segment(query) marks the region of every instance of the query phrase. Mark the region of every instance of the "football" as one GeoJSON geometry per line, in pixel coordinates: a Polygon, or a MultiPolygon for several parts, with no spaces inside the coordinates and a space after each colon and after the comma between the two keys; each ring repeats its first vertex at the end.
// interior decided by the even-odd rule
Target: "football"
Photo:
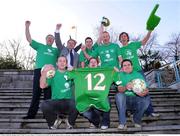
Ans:
{"type": "Polygon", "coordinates": [[[102,24],[106,27],[110,25],[110,20],[108,18],[104,17],[103,16],[101,23],[102,24]]]}
{"type": "Polygon", "coordinates": [[[41,75],[42,73],[46,68],[47,73],[46,74],[46,78],[50,78],[54,76],[55,72],[54,67],[51,65],[47,65],[43,66],[41,70],[41,75]],[[48,71],[47,72],[47,70],[48,70],[48,71]]]}
{"type": "Polygon", "coordinates": [[[47,78],[50,78],[54,76],[55,72],[54,70],[49,70],[46,75],[47,78]]]}
{"type": "Polygon", "coordinates": [[[132,80],[133,87],[132,88],[132,89],[135,93],[139,93],[143,92],[146,88],[146,84],[144,80],[140,79],[136,79],[132,80]]]}

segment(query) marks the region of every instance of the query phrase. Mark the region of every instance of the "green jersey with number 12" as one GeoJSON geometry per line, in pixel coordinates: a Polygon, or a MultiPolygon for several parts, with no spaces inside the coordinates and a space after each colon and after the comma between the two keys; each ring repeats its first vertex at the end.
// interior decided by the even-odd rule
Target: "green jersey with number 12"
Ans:
{"type": "Polygon", "coordinates": [[[110,110],[110,107],[108,99],[108,95],[111,84],[112,84],[115,71],[114,72],[113,68],[85,68],[81,69],[74,70],[68,73],[68,79],[74,79],[75,87],[75,93],[76,107],[78,111],[82,113],[82,112],[86,111],[92,106],[98,109],[106,112],[110,110]]]}

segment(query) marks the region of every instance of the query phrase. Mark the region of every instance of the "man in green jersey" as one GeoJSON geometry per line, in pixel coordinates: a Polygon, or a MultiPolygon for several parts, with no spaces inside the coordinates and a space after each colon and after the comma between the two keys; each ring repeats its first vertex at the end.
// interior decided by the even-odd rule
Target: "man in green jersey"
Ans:
{"type": "Polygon", "coordinates": [[[132,80],[136,79],[140,79],[144,81],[145,81],[144,77],[138,72],[133,70],[133,66],[131,60],[127,59],[124,59],[121,64],[122,70],[118,75],[116,79],[115,78],[116,83],[119,81],[121,81],[119,85],[118,83],[118,92],[115,96],[116,103],[118,111],[119,124],[118,129],[125,129],[127,128],[126,123],[126,110],[130,110],[133,114],[133,120],[135,127],[141,127],[141,120],[143,116],[144,113],[148,107],[150,102],[150,98],[148,94],[148,89],[146,88],[145,87],[144,91],[136,93],[133,91],[133,87],[132,80]]]}
{"type": "MultiPolygon", "coordinates": [[[[145,79],[145,76],[141,66],[139,62],[139,60],[137,52],[138,49],[142,47],[140,46],[145,46],[150,37],[151,33],[151,31],[148,31],[147,35],[146,35],[142,41],[134,42],[129,43],[129,37],[128,33],[124,32],[122,32],[119,36],[119,40],[122,44],[123,46],[124,47],[120,48],[121,62],[124,59],[129,59],[133,62],[133,66],[134,70],[135,70],[141,73],[144,77],[145,79]]],[[[153,110],[152,102],[150,102],[150,104],[146,112],[147,117],[148,116],[150,115],[156,117],[160,115],[158,113],[154,113],[154,108],[153,110]]]]}
{"type": "MultiPolygon", "coordinates": [[[[91,37],[86,37],[85,39],[85,43],[86,53],[89,55],[93,54],[92,53],[98,45],[97,44],[96,42],[93,46],[93,41],[91,37]]],[[[83,51],[81,51],[80,54],[80,64],[82,68],[87,67],[89,63],[89,61],[84,55],[83,51]]]]}
{"type": "Polygon", "coordinates": [[[66,123],[67,123],[67,128],[71,128],[74,126],[76,118],[77,118],[77,112],[72,94],[72,85],[71,81],[67,81],[65,78],[67,75],[66,69],[67,65],[67,61],[66,57],[62,56],[58,58],[57,65],[57,70],[55,70],[53,66],[49,65],[46,65],[42,72],[42,74],[40,80],[40,84],[41,88],[45,88],[49,86],[51,86],[52,90],[52,95],[51,99],[43,101],[42,105],[41,103],[41,108],[46,119],[49,127],[51,129],[57,128],[60,124],[62,120],[60,119],[57,120],[58,122],[59,123],[55,122],[58,116],[61,116],[68,115],[68,119],[66,123]],[[55,74],[50,77],[52,78],[48,78],[47,76],[47,72],[51,70],[56,72],[55,73],[55,74]]]}
{"type": "MultiPolygon", "coordinates": [[[[110,36],[108,32],[107,31],[103,31],[104,29],[103,25],[101,25],[101,29],[99,37],[99,42],[97,42],[102,44],[100,45],[93,51],[91,55],[88,55],[85,49],[86,48],[80,48],[82,49],[84,54],[87,59],[88,59],[92,58],[90,57],[99,58],[100,62],[100,67],[114,68],[117,69],[119,68],[119,64],[120,60],[119,55],[119,49],[120,49],[118,44],[112,43],[110,41],[110,36]]],[[[110,110],[108,114],[104,113],[106,114],[103,115],[106,121],[103,122],[101,126],[101,129],[107,129],[110,125],[110,110]]]]}
{"type": "MultiPolygon", "coordinates": [[[[43,44],[36,41],[31,38],[31,35],[29,29],[31,23],[30,21],[26,21],[25,24],[25,30],[26,38],[32,48],[37,51],[35,67],[34,71],[33,86],[32,99],[31,104],[28,111],[27,116],[23,117],[23,119],[30,119],[35,118],[36,115],[39,107],[39,103],[42,90],[39,85],[39,81],[41,74],[41,68],[46,64],[52,64],[54,67],[56,64],[56,63],[59,53],[57,48],[52,47],[52,45],[54,42],[54,36],[49,34],[49,35],[46,36],[46,45],[43,44]]],[[[50,88],[46,88],[48,89],[44,89],[44,99],[50,99],[51,97],[51,92],[50,88]]]]}

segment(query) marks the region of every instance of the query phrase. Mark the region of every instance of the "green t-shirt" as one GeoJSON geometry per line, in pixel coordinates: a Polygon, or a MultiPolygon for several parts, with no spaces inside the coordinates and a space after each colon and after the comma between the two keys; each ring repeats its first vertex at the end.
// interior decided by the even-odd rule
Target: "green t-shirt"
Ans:
{"type": "Polygon", "coordinates": [[[109,90],[110,86],[113,81],[114,71],[112,68],[79,68],[81,69],[74,70],[68,73],[68,79],[74,79],[75,87],[75,95],[76,107],[79,112],[83,112],[86,111],[92,106],[98,109],[106,112],[110,110],[110,106],[107,97],[108,99],[109,90]]]}
{"type": "MultiPolygon", "coordinates": [[[[117,85],[126,86],[127,84],[128,83],[132,81],[133,80],[139,78],[137,79],[141,79],[145,81],[144,77],[139,72],[135,71],[134,71],[130,73],[120,72],[117,74],[115,76],[114,80],[117,85]]],[[[126,90],[125,93],[127,96],[136,96],[136,94],[131,90],[126,90]]]]}
{"type": "MultiPolygon", "coordinates": [[[[89,64],[88,58],[87,60],[86,57],[84,55],[83,51],[81,51],[80,54],[79,58],[80,62],[85,62],[85,66],[86,68],[89,64]]],[[[86,53],[90,56],[91,56],[93,51],[99,46],[96,42],[92,47],[92,49],[90,49],[86,48],[86,53]]]]}
{"type": "Polygon", "coordinates": [[[121,47],[119,51],[122,58],[125,59],[130,59],[132,61],[133,65],[133,69],[137,71],[143,70],[142,69],[139,62],[137,51],[141,46],[141,42],[132,42],[130,43],[126,46],[121,47]]]}
{"type": "Polygon", "coordinates": [[[55,66],[56,66],[57,59],[59,55],[58,49],[51,46],[42,44],[37,42],[33,40],[32,39],[31,47],[37,51],[36,59],[36,63],[35,67],[37,68],[41,68],[46,64],[51,64],[55,66]]]}
{"type": "Polygon", "coordinates": [[[65,77],[66,77],[67,73],[67,72],[62,73],[58,70],[57,69],[53,78],[51,78],[47,79],[47,83],[50,87],[51,85],[52,94],[51,98],[54,99],[71,99],[72,97],[72,91],[71,87],[72,85],[71,81],[67,81],[65,77]]]}
{"type": "MultiPolygon", "coordinates": [[[[89,63],[89,62],[84,55],[83,51],[81,51],[80,54],[79,58],[80,62],[85,62],[85,67],[87,67],[89,63]]],[[[91,49],[86,49],[86,53],[91,56],[91,55],[93,51],[92,49],[90,50],[91,49]]]]}
{"type": "Polygon", "coordinates": [[[119,62],[118,58],[119,54],[119,50],[120,48],[118,44],[111,43],[107,45],[103,44],[100,46],[98,46],[92,54],[92,57],[96,57],[95,58],[99,57],[101,62],[101,67],[113,67],[115,66],[119,68],[119,62]]]}

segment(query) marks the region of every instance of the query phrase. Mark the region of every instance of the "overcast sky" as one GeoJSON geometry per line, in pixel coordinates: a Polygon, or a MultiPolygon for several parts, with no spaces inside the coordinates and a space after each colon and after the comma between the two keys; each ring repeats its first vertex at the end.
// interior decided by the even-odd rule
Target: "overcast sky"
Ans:
{"type": "Polygon", "coordinates": [[[160,5],[158,10],[156,14],[161,17],[161,21],[159,25],[155,30],[158,35],[158,39],[159,43],[163,44],[169,40],[172,33],[180,32],[180,0],[1,0],[0,3],[1,6],[0,11],[0,15],[1,19],[0,24],[0,42],[13,39],[18,39],[26,42],[25,39],[24,25],[26,20],[30,20],[32,22],[30,27],[30,31],[33,39],[43,43],[45,42],[45,36],[50,33],[54,34],[55,27],[57,23],[62,23],[61,37],[64,43],[68,39],[70,34],[75,38],[75,33],[70,29],[73,25],[77,26],[77,42],[84,42],[85,37],[90,36],[94,38],[94,31],[95,27],[99,25],[103,15],[109,18],[111,22],[111,26],[115,31],[119,33],[123,31],[127,32],[131,35],[137,36],[140,34],[146,34],[146,22],[149,15],[151,11],[157,3],[160,5]]]}

